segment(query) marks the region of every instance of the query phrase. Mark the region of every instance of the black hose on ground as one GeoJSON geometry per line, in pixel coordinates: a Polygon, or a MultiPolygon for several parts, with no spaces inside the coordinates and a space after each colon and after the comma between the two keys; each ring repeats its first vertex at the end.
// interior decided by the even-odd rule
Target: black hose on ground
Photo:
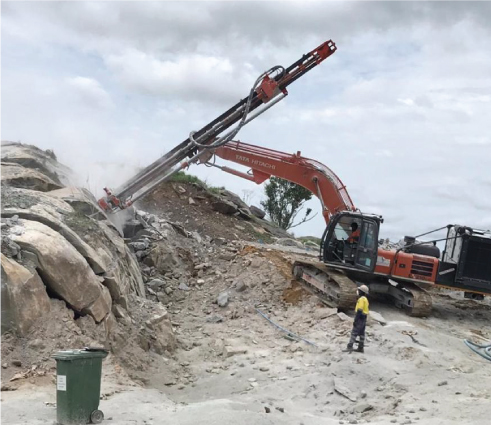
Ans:
{"type": "Polygon", "coordinates": [[[464,342],[470,349],[485,359],[491,361],[491,344],[484,345],[480,345],[472,342],[466,339],[465,338],[464,342]]]}

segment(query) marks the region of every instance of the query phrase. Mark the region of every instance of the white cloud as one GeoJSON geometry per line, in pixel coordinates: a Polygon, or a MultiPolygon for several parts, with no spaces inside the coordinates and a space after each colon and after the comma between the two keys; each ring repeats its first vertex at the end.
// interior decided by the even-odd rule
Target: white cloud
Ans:
{"type": "MultiPolygon", "coordinates": [[[[487,180],[491,150],[488,121],[491,114],[491,58],[489,54],[491,3],[487,2],[252,2],[42,2],[2,3],[2,138],[20,140],[56,150],[57,156],[77,169],[93,190],[106,185],[117,186],[137,169],[156,159],[247,94],[258,73],[275,64],[287,65],[326,39],[333,38],[339,50],[324,63],[291,86],[287,99],[240,131],[240,140],[288,152],[302,151],[303,155],[325,163],[343,179],[356,205],[364,211],[382,213],[386,218],[381,235],[393,238],[413,234],[457,220],[476,226],[491,227],[491,186],[487,180]]],[[[225,184],[238,193],[253,189],[257,202],[261,197],[261,187],[204,166],[190,169],[217,187],[225,184]]],[[[297,234],[321,235],[324,225],[321,215],[296,230],[297,234]]],[[[308,205],[319,211],[319,202],[314,199],[308,205]]]]}
{"type": "Polygon", "coordinates": [[[75,77],[70,77],[66,79],[67,83],[73,90],[74,95],[76,95],[80,101],[90,108],[104,108],[114,106],[109,95],[103,88],[99,82],[91,78],[77,76],[75,77]]]}
{"type": "Polygon", "coordinates": [[[196,100],[216,102],[233,102],[238,100],[244,93],[248,84],[254,79],[250,65],[241,63],[239,67],[235,65],[227,58],[195,54],[174,56],[168,59],[160,59],[152,55],[133,49],[117,55],[109,55],[106,59],[107,66],[127,88],[148,94],[185,100],[196,100]]]}
{"type": "Polygon", "coordinates": [[[394,156],[393,152],[391,150],[385,149],[381,149],[383,150],[378,150],[375,155],[377,156],[390,158],[394,156]]]}
{"type": "Polygon", "coordinates": [[[413,99],[408,98],[406,99],[397,99],[397,101],[405,105],[409,106],[413,106],[415,103],[413,99]]]}

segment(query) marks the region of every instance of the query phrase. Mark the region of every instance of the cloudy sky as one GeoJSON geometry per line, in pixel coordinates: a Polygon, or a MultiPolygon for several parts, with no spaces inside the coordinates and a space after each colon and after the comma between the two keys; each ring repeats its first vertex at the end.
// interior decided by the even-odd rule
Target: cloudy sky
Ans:
{"type": "MultiPolygon", "coordinates": [[[[159,157],[247,94],[258,74],[276,64],[287,66],[327,39],[335,40],[339,51],[289,88],[290,96],[241,131],[239,140],[293,153],[300,149],[304,156],[316,159],[333,169],[343,179],[357,207],[363,211],[382,214],[386,218],[380,236],[396,239],[455,222],[486,229],[491,227],[491,54],[491,3],[485,2],[211,2],[2,2],[2,86],[2,140],[20,141],[54,149],[60,160],[75,169],[84,185],[98,194],[104,185],[118,186],[136,170],[159,157]]],[[[241,195],[248,194],[258,204],[262,195],[262,187],[208,168],[195,166],[189,170],[212,185],[223,185],[241,195]]],[[[320,216],[296,229],[296,235],[321,235],[325,224],[320,216]]],[[[315,211],[321,211],[317,200],[310,201],[315,211]]]]}

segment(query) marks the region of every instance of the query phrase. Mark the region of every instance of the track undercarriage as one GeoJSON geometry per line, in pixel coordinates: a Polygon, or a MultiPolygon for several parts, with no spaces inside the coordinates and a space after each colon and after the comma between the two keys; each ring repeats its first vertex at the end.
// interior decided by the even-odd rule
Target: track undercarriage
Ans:
{"type": "Polygon", "coordinates": [[[334,268],[321,262],[313,261],[296,261],[293,266],[294,277],[308,290],[315,295],[323,302],[332,307],[336,307],[341,310],[350,310],[354,308],[357,298],[356,292],[357,282],[362,282],[369,286],[371,294],[375,294],[392,299],[397,307],[404,309],[410,316],[419,317],[430,316],[432,305],[431,297],[425,290],[410,282],[396,282],[389,279],[366,279],[352,278],[343,270],[334,268]]]}

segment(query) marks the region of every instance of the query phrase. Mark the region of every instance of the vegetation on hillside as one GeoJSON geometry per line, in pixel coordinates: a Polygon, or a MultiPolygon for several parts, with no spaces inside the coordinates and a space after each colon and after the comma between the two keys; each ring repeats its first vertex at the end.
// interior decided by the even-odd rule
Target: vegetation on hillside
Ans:
{"type": "Polygon", "coordinates": [[[296,184],[280,178],[275,177],[271,177],[268,183],[265,184],[265,190],[266,200],[260,202],[262,206],[273,222],[281,228],[286,230],[290,229],[310,220],[316,215],[310,216],[312,210],[309,208],[306,209],[304,217],[295,224],[295,220],[297,216],[303,208],[305,202],[312,198],[312,193],[308,190],[296,184]]]}

